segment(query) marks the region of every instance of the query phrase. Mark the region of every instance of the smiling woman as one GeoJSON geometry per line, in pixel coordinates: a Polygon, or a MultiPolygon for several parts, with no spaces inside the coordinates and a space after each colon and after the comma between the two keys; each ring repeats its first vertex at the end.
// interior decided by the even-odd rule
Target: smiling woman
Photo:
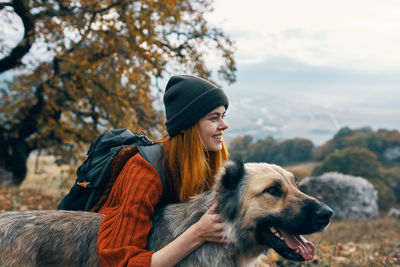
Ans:
{"type": "Polygon", "coordinates": [[[223,135],[224,131],[229,127],[224,121],[225,113],[225,106],[220,106],[212,111],[208,114],[199,120],[200,135],[207,151],[212,151],[216,152],[222,149],[223,141],[223,135]]]}
{"type": "Polygon", "coordinates": [[[162,148],[159,162],[162,166],[164,178],[160,177],[155,169],[138,153],[127,162],[112,187],[108,199],[98,212],[105,215],[98,233],[97,247],[100,262],[102,266],[174,266],[187,255],[206,242],[223,242],[223,219],[221,215],[213,213],[218,209],[216,203],[194,224],[169,244],[157,251],[150,251],[146,250],[148,236],[152,228],[152,218],[156,208],[169,203],[187,201],[190,197],[209,190],[214,183],[214,176],[222,165],[227,159],[228,153],[223,140],[223,135],[228,126],[223,120],[225,112],[228,107],[228,99],[223,91],[207,80],[197,77],[185,75],[171,77],[166,87],[164,99],[167,120],[166,125],[168,135],[156,143],[162,148]]]}

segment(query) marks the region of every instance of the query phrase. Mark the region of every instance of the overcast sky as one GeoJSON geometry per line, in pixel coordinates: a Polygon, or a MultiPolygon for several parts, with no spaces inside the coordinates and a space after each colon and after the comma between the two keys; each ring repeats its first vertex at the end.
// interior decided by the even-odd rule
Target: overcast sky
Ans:
{"type": "Polygon", "coordinates": [[[400,70],[400,1],[396,0],[337,0],[333,1],[315,0],[277,0],[214,0],[214,13],[209,17],[213,22],[223,27],[236,42],[238,47],[237,60],[239,64],[250,64],[264,61],[266,59],[276,57],[286,57],[303,62],[307,64],[372,71],[391,71],[395,69],[400,70]]]}
{"type": "MultiPolygon", "coordinates": [[[[255,98],[261,95],[273,98],[277,103],[269,103],[284,108],[302,105],[325,111],[333,118],[332,123],[333,128],[345,126],[356,127],[367,126],[400,129],[400,1],[396,0],[375,1],[369,0],[337,0],[333,1],[315,0],[245,0],[214,0],[214,13],[208,17],[212,23],[222,28],[236,43],[237,49],[235,58],[238,66],[237,83],[226,88],[229,96],[234,98],[246,91],[253,93],[255,98]]],[[[294,112],[302,112],[298,107],[294,112]]],[[[306,108],[304,112],[311,110],[306,108]]]]}

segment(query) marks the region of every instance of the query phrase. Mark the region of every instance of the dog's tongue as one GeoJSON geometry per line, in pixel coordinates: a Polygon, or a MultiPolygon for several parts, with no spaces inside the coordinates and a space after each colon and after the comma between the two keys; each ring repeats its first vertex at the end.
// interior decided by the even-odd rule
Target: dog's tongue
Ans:
{"type": "Polygon", "coordinates": [[[279,229],[284,238],[287,245],[289,247],[294,250],[299,248],[301,254],[304,259],[308,261],[313,259],[314,255],[314,247],[313,243],[305,239],[303,236],[299,235],[294,235],[287,233],[283,230],[279,229]]]}

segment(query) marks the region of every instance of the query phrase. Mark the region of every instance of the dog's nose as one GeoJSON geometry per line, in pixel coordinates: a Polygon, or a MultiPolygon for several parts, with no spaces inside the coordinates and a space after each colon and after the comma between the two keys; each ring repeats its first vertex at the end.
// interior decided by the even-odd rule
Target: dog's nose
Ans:
{"type": "Polygon", "coordinates": [[[326,205],[322,203],[320,209],[317,210],[314,215],[318,223],[323,224],[328,224],[330,219],[333,214],[333,212],[331,208],[326,205]]]}

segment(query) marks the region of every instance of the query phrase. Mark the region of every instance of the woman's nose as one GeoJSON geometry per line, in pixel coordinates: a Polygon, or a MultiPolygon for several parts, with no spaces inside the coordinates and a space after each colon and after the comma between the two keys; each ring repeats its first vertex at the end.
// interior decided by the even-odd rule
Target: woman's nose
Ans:
{"type": "Polygon", "coordinates": [[[219,127],[221,130],[225,130],[229,128],[229,127],[224,120],[221,120],[221,123],[219,127]]]}

